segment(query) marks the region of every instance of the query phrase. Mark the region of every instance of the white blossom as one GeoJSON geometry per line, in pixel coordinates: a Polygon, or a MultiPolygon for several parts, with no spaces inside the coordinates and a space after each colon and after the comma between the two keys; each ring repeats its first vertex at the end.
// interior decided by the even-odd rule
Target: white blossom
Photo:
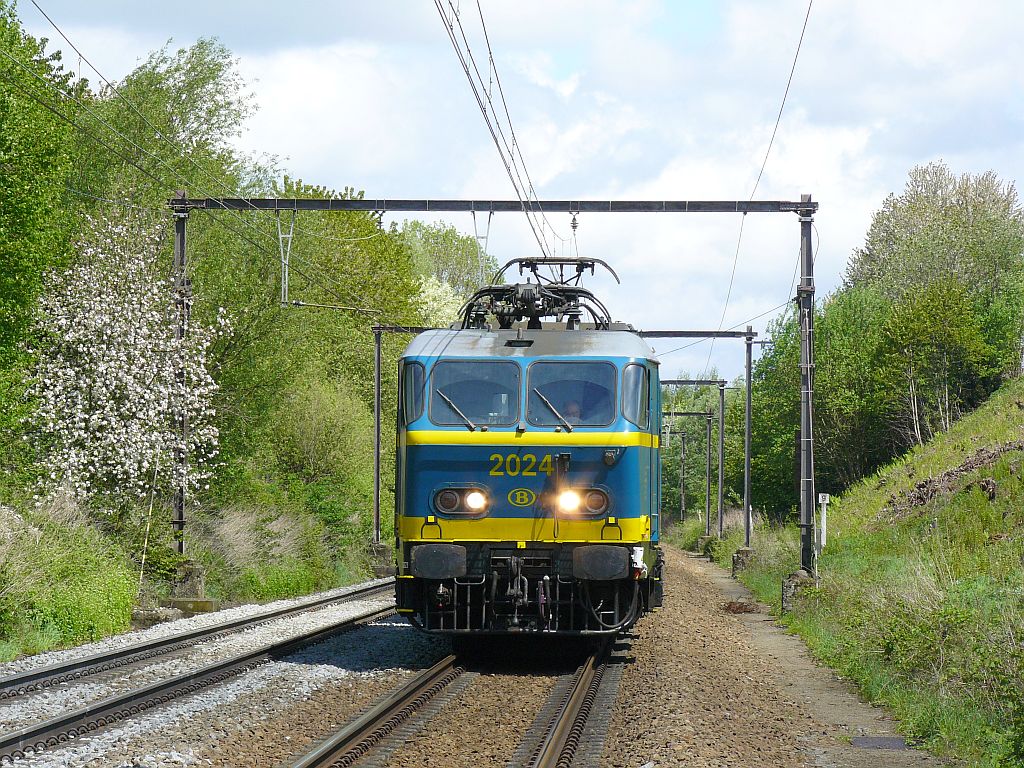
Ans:
{"type": "MultiPolygon", "coordinates": [[[[198,489],[209,477],[218,442],[212,398],[218,388],[207,367],[207,355],[213,339],[230,331],[223,309],[211,328],[189,321],[183,340],[174,338],[178,315],[173,286],[157,276],[171,272],[157,223],[130,213],[89,221],[86,234],[77,245],[77,263],[65,271],[49,275],[38,309],[37,325],[42,341],[29,391],[37,401],[33,419],[43,457],[46,490],[60,489],[86,497],[101,493],[122,497],[144,497],[156,477],[158,487],[165,489],[183,482],[189,492],[198,489]],[[180,427],[183,415],[188,423],[187,438],[183,439],[180,427]]],[[[191,313],[191,299],[186,304],[186,318],[191,313]]]]}
{"type": "Polygon", "coordinates": [[[425,323],[440,327],[445,327],[459,319],[459,311],[464,301],[450,284],[431,275],[421,279],[419,296],[415,299],[425,323]]]}

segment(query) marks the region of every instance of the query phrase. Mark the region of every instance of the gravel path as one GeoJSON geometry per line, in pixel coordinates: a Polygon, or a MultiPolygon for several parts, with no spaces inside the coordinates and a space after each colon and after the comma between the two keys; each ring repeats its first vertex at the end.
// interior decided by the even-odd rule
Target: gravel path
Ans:
{"type": "Polygon", "coordinates": [[[804,764],[797,736],[821,729],[796,703],[780,695],[771,678],[767,660],[753,649],[743,626],[722,608],[724,598],[688,561],[684,554],[666,547],[666,596],[664,609],[636,624],[632,646],[633,663],[626,668],[620,685],[619,708],[613,716],[606,741],[604,765],[616,768],[636,768],[651,761],[657,766],[685,765],[694,768],[729,766],[797,767],[804,764]]]}
{"type": "Polygon", "coordinates": [[[36,768],[168,768],[182,766],[275,766],[298,754],[417,670],[427,667],[446,651],[446,647],[395,618],[356,629],[277,662],[263,665],[252,672],[92,735],[71,741],[66,746],[14,764],[36,768]]]}
{"type": "Polygon", "coordinates": [[[633,663],[625,665],[616,708],[606,737],[602,768],[632,768],[660,766],[770,768],[817,766],[824,768],[863,768],[938,765],[937,759],[920,752],[853,748],[849,736],[894,734],[885,714],[858,700],[834,674],[813,664],[800,640],[786,633],[754,602],[748,591],[715,565],[666,546],[666,598],[664,609],[641,620],[628,638],[633,663]],[[754,611],[735,615],[724,608],[729,601],[749,602],[754,611]]]}
{"type": "Polygon", "coordinates": [[[56,716],[71,707],[77,708],[137,688],[184,673],[255,648],[302,634],[314,629],[393,604],[393,598],[388,596],[364,600],[358,600],[272,621],[231,635],[211,640],[154,660],[47,688],[0,703],[0,729],[13,730],[56,716]]]}

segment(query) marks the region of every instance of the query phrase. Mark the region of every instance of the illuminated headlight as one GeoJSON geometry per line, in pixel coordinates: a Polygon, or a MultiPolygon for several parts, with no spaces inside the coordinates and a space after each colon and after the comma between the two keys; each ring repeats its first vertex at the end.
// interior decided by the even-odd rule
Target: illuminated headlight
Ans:
{"type": "Polygon", "coordinates": [[[487,505],[487,498],[484,493],[478,490],[471,490],[464,498],[465,505],[470,511],[479,512],[485,509],[487,505]]]}
{"type": "Polygon", "coordinates": [[[561,511],[570,513],[578,511],[581,503],[581,497],[575,490],[565,490],[560,493],[558,497],[558,506],[561,511]]]}

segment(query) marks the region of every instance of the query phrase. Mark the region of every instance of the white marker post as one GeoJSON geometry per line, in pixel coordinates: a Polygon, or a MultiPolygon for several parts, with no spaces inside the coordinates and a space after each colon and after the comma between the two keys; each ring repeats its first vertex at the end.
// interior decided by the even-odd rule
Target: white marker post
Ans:
{"type": "Polygon", "coordinates": [[[826,493],[818,493],[818,501],[821,507],[821,525],[819,531],[818,552],[819,556],[825,547],[827,542],[827,508],[830,501],[830,495],[826,493]]]}

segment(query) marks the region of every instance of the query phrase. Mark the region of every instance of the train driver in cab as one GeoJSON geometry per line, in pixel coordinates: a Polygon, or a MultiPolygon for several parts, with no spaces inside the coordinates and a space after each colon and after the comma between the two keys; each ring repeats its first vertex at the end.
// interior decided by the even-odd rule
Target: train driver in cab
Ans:
{"type": "Polygon", "coordinates": [[[580,424],[581,418],[581,408],[579,402],[571,399],[566,402],[562,412],[567,422],[574,425],[580,424]]]}

